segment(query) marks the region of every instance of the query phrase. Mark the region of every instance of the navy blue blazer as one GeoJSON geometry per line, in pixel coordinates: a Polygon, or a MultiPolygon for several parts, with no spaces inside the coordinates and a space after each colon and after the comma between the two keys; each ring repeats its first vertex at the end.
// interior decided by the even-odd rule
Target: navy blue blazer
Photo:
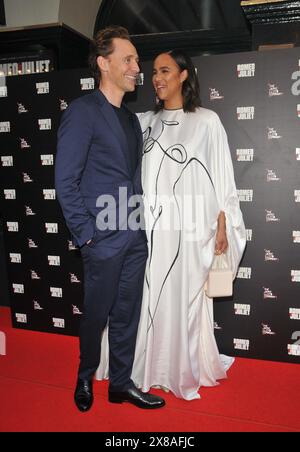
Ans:
{"type": "MultiPolygon", "coordinates": [[[[136,116],[132,113],[138,144],[138,163],[136,173],[131,175],[130,162],[128,156],[129,151],[126,137],[114,109],[99,89],[90,94],[79,98],[72,102],[64,113],[58,133],[58,144],[55,169],[55,184],[58,198],[68,227],[72,235],[73,242],[81,248],[88,240],[103,241],[104,245],[119,249],[124,246],[128,238],[129,231],[120,229],[99,231],[96,225],[96,217],[101,209],[96,207],[96,201],[99,196],[104,194],[113,195],[117,202],[117,209],[119,205],[118,196],[119,187],[127,187],[127,199],[134,194],[142,194],[141,177],[142,143],[142,134],[139,122],[136,116]]],[[[117,223],[119,218],[117,214],[117,223]]]]}

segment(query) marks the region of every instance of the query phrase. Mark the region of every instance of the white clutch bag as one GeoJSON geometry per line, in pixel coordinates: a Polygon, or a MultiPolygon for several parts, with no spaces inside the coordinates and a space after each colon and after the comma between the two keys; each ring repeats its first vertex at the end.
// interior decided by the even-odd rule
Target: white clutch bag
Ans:
{"type": "Polygon", "coordinates": [[[213,262],[212,267],[208,275],[208,278],[205,284],[205,291],[207,296],[211,298],[220,297],[225,297],[232,296],[233,292],[233,272],[229,267],[227,257],[225,253],[220,255],[216,255],[213,262]]]}

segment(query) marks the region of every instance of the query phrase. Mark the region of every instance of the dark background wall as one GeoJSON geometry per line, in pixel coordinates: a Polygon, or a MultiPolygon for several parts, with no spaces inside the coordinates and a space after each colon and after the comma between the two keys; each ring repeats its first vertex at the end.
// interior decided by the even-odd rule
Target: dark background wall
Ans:
{"type": "Polygon", "coordinates": [[[7,272],[5,258],[4,243],[4,239],[3,234],[4,236],[3,223],[1,219],[0,222],[0,306],[9,306],[10,302],[9,303],[9,298],[7,282],[7,272]]]}
{"type": "Polygon", "coordinates": [[[6,25],[6,21],[4,5],[4,1],[2,0],[0,0],[0,25],[6,25]]]}

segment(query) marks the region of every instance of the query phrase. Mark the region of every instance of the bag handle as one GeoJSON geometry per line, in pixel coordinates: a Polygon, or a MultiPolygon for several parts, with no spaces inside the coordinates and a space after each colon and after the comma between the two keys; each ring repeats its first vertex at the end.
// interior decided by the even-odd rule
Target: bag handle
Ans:
{"type": "Polygon", "coordinates": [[[213,270],[222,269],[229,269],[229,267],[228,258],[226,253],[222,253],[221,255],[215,255],[213,262],[212,267],[213,270]]]}

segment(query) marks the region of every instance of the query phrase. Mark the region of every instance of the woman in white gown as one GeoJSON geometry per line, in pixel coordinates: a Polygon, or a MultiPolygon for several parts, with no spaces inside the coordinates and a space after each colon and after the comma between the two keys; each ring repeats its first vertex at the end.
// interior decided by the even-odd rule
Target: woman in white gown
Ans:
{"type": "MultiPolygon", "coordinates": [[[[198,390],[202,386],[215,386],[219,379],[226,378],[226,372],[234,359],[220,355],[214,338],[213,301],[206,296],[204,286],[215,254],[221,254],[226,251],[232,270],[236,274],[246,241],[245,229],[236,191],[232,163],[225,131],[216,113],[200,107],[198,80],[191,59],[179,51],[172,51],[160,55],[154,60],[153,83],[158,100],[156,112],[148,112],[139,116],[144,138],[144,153],[142,169],[142,180],[144,192],[146,230],[148,238],[149,256],[146,269],[142,309],[132,379],[137,386],[148,392],[151,387],[158,386],[169,389],[178,397],[190,400],[199,398],[198,390]]],[[[106,363],[102,361],[96,377],[101,378],[105,375],[106,363]]]]}
{"type": "Polygon", "coordinates": [[[149,257],[146,269],[143,303],[132,378],[138,386],[147,391],[153,386],[161,386],[169,389],[177,396],[188,400],[199,398],[198,389],[202,386],[215,386],[218,379],[226,378],[226,371],[233,360],[219,355],[214,335],[213,308],[212,300],[205,295],[204,285],[215,254],[226,252],[235,275],[245,246],[246,236],[235,185],[231,158],[225,131],[216,113],[200,107],[198,80],[191,60],[178,50],[157,56],[154,63],[153,84],[159,101],[155,112],[144,113],[139,117],[144,137],[144,151],[142,177],[145,200],[145,216],[149,250],[149,257]]]}

